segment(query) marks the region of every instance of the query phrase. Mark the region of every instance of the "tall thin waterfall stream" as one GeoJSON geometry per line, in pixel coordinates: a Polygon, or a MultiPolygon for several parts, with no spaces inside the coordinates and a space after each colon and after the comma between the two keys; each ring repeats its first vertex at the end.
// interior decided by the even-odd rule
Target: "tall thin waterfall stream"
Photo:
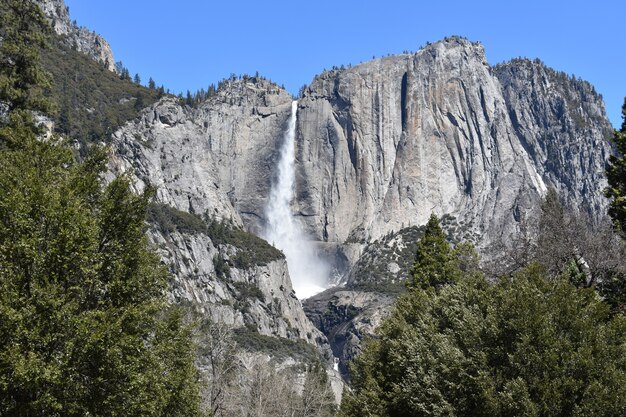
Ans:
{"type": "Polygon", "coordinates": [[[297,115],[297,101],[293,101],[287,129],[284,134],[282,146],[281,146],[276,179],[272,185],[266,211],[266,227],[262,236],[285,254],[291,279],[298,298],[304,299],[324,290],[328,282],[329,270],[328,264],[317,255],[314,245],[308,238],[292,212],[291,205],[295,192],[295,142],[297,115]]]}

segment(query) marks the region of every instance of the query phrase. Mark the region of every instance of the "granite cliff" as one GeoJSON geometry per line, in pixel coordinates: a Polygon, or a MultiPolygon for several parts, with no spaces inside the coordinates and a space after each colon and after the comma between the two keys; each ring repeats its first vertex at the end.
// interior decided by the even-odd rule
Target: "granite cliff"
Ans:
{"type": "Polygon", "coordinates": [[[248,241],[255,246],[271,246],[255,236],[240,229],[246,225],[249,230],[259,232],[267,190],[271,184],[272,162],[279,145],[280,132],[290,113],[291,96],[267,80],[247,78],[226,80],[216,95],[197,108],[184,107],[177,99],[167,97],[143,111],[139,119],[126,125],[112,136],[113,153],[110,164],[112,174],[131,173],[137,190],[142,190],[147,184],[156,185],[158,206],[175,216],[192,215],[205,224],[188,233],[181,233],[175,228],[152,227],[150,236],[175,277],[170,298],[176,302],[189,302],[198,306],[215,320],[235,327],[252,326],[262,335],[305,340],[326,349],[326,339],[305,316],[300,303],[294,295],[284,256],[278,252],[265,261],[259,259],[259,251],[249,253],[243,266],[237,260],[248,241]],[[240,238],[229,240],[210,232],[207,225],[213,224],[236,232],[240,238]]]}
{"type": "MultiPolygon", "coordinates": [[[[606,212],[604,166],[612,150],[607,138],[612,131],[601,98],[589,83],[548,68],[538,60],[517,59],[495,66],[488,65],[483,46],[455,36],[426,46],[416,52],[376,59],[355,66],[336,68],[316,76],[298,99],[296,135],[296,196],[292,205],[294,215],[330,262],[341,285],[305,302],[307,314],[330,339],[334,354],[344,362],[358,352],[358,341],[381,321],[406,273],[407,257],[419,235],[419,228],[433,211],[447,219],[446,229],[452,240],[469,240],[483,251],[496,241],[505,241],[519,229],[520,222],[535,208],[550,187],[558,191],[567,205],[599,221],[606,212]]],[[[167,94],[103,140],[111,145],[110,174],[129,174],[138,192],[149,183],[158,189],[149,236],[175,277],[169,298],[174,302],[191,303],[218,322],[293,341],[303,340],[316,346],[330,356],[326,337],[314,326],[293,294],[284,256],[257,237],[266,225],[265,207],[275,175],[278,154],[293,98],[286,90],[260,76],[226,78],[206,100],[193,108],[167,94]]],[[[114,71],[114,59],[108,43],[98,35],[71,22],[63,0],[38,0],[54,29],[64,42],[114,71]]]]}
{"type": "Polygon", "coordinates": [[[549,186],[557,189],[571,204],[597,216],[604,212],[605,203],[600,191],[603,187],[604,165],[610,149],[605,137],[612,129],[605,116],[601,99],[589,84],[549,69],[537,62],[517,60],[493,68],[487,63],[482,45],[458,38],[450,38],[427,46],[416,53],[382,58],[350,68],[330,71],[315,78],[300,101],[299,134],[299,209],[303,220],[318,239],[342,242],[351,236],[371,240],[409,224],[424,224],[432,211],[439,215],[452,214],[480,235],[479,246],[512,233],[521,216],[536,204],[549,186]]]}
{"type": "MultiPolygon", "coordinates": [[[[372,329],[390,306],[388,284],[398,285],[403,279],[397,260],[384,265],[393,278],[368,283],[363,271],[372,272],[381,242],[389,235],[423,224],[432,211],[448,219],[448,231],[452,239],[471,241],[482,249],[517,232],[521,220],[536,208],[549,187],[555,188],[569,206],[599,220],[604,215],[606,204],[600,190],[605,186],[604,165],[612,149],[607,139],[611,131],[601,98],[589,83],[545,67],[541,62],[519,59],[493,67],[488,65],[482,45],[459,38],[451,38],[428,45],[416,53],[381,58],[352,67],[330,70],[317,76],[299,99],[296,138],[296,197],[293,203],[294,214],[346,282],[346,288],[337,288],[305,302],[308,314],[331,339],[335,355],[344,361],[358,352],[358,339],[372,329]]],[[[112,172],[133,172],[138,190],[148,183],[158,186],[158,201],[182,211],[223,220],[258,234],[265,224],[265,210],[281,140],[289,116],[291,96],[277,85],[258,77],[231,78],[222,82],[216,94],[194,109],[173,98],[163,98],[113,135],[112,172]]],[[[179,283],[177,299],[202,300],[209,305],[220,304],[214,293],[207,292],[216,276],[210,265],[182,273],[183,258],[211,259],[213,250],[188,254],[181,239],[163,235],[152,237],[156,241],[169,241],[169,259],[179,283]]],[[[251,315],[246,319],[267,334],[296,337],[311,333],[304,320],[297,335],[269,316],[277,313],[269,309],[267,317],[251,315]]],[[[255,271],[245,279],[261,288],[257,274],[266,275],[268,281],[283,282],[286,276],[279,262],[269,271],[255,271]]],[[[224,320],[239,324],[247,322],[234,312],[219,313],[224,320]]],[[[287,317],[301,317],[296,304],[287,317]]]]}
{"type": "Polygon", "coordinates": [[[67,45],[87,55],[95,61],[100,63],[111,71],[115,71],[115,62],[111,48],[108,42],[103,37],[92,31],[84,27],[80,27],[74,22],[70,20],[69,9],[65,4],[63,0],[36,0],[35,2],[40,6],[48,20],[52,28],[56,34],[60,35],[67,45]]]}

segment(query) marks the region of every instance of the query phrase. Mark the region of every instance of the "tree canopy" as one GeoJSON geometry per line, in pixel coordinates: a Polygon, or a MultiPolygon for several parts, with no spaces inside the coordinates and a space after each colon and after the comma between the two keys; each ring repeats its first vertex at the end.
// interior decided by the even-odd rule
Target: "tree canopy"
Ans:
{"type": "Polygon", "coordinates": [[[412,280],[409,282],[409,286],[415,288],[425,288],[432,287],[437,288],[447,284],[457,282],[460,276],[460,272],[458,258],[448,243],[439,223],[439,218],[432,213],[426,226],[423,238],[418,243],[414,264],[411,271],[412,280]]]}
{"type": "Polygon", "coordinates": [[[168,275],[146,242],[144,220],[151,190],[139,195],[132,193],[128,178],[120,177],[103,187],[101,178],[106,166],[107,150],[94,148],[82,163],[75,162],[71,149],[59,137],[44,137],[36,121],[48,108],[40,93],[46,77],[40,70],[38,60],[41,36],[46,27],[41,11],[29,0],[10,0],[1,7],[4,38],[0,52],[0,100],[8,106],[6,116],[0,123],[0,292],[0,415],[23,416],[76,416],[95,415],[190,416],[199,415],[198,380],[190,327],[186,325],[180,312],[165,303],[168,275]]]}
{"type": "Polygon", "coordinates": [[[611,199],[609,210],[609,214],[613,219],[617,228],[623,233],[626,233],[626,98],[622,110],[622,115],[623,121],[620,130],[615,130],[613,139],[617,149],[618,155],[611,156],[607,171],[608,186],[605,193],[608,198],[611,199]]]}
{"type": "MultiPolygon", "coordinates": [[[[445,276],[457,276],[456,280],[435,280],[439,287],[415,286],[398,300],[392,313],[378,330],[377,336],[368,342],[352,366],[353,392],[344,395],[340,416],[622,416],[626,407],[626,318],[611,313],[610,307],[593,290],[572,285],[569,275],[552,277],[539,265],[531,265],[518,273],[500,278],[496,283],[490,283],[473,268],[467,273],[458,269],[445,276]]],[[[423,258],[414,271],[441,271],[454,265],[453,256],[423,258]]],[[[443,253],[452,254],[451,248],[437,240],[443,253]]]]}
{"type": "Polygon", "coordinates": [[[565,279],[549,282],[540,270],[530,269],[490,286],[483,278],[474,278],[443,288],[437,293],[417,290],[400,299],[392,315],[379,330],[379,338],[370,341],[353,366],[353,392],[344,399],[341,416],[621,416],[626,408],[626,350],[624,338],[626,321],[622,316],[612,316],[607,305],[601,302],[592,290],[575,288],[565,279]]]}

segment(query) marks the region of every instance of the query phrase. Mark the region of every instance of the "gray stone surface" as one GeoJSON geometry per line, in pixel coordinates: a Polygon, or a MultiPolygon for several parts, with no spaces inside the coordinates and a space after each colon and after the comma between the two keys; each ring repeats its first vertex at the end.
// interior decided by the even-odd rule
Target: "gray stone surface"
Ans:
{"type": "MultiPolygon", "coordinates": [[[[557,189],[569,205],[599,219],[606,210],[604,165],[612,149],[607,139],[611,131],[601,98],[589,84],[546,68],[540,63],[520,59],[495,67],[488,66],[482,45],[457,38],[451,38],[429,45],[416,53],[383,58],[349,68],[331,70],[317,76],[299,101],[296,140],[296,197],[292,208],[309,233],[352,281],[364,284],[353,269],[368,243],[406,227],[424,224],[431,212],[451,215],[459,229],[482,249],[518,230],[520,220],[539,205],[549,186],[557,189]]],[[[267,81],[248,78],[226,80],[217,94],[193,110],[173,98],[163,98],[113,135],[111,173],[131,172],[138,191],[148,183],[158,186],[157,200],[182,210],[224,219],[258,234],[263,227],[265,207],[292,98],[286,91],[267,81]]],[[[216,281],[210,260],[214,254],[207,241],[190,251],[189,243],[173,236],[161,236],[171,247],[164,257],[176,270],[177,284],[171,297],[199,301],[218,319],[236,325],[254,323],[262,333],[301,337],[310,330],[297,305],[283,301],[283,311],[261,303],[245,317],[224,304],[229,290],[216,281]],[[185,260],[194,258],[200,273],[185,269],[185,260]]],[[[324,300],[347,310],[350,304],[360,312],[335,325],[334,334],[326,333],[343,363],[358,351],[358,338],[370,332],[392,303],[385,293],[361,293],[324,300]]],[[[253,283],[269,295],[288,279],[281,263],[234,274],[234,279],[253,283]]],[[[399,275],[397,260],[385,266],[390,274],[399,275]]],[[[320,306],[317,297],[306,304],[320,306]]]]}
{"type": "Polygon", "coordinates": [[[238,225],[245,224],[248,229],[258,234],[263,226],[264,212],[284,127],[290,113],[291,96],[285,91],[266,80],[229,80],[220,91],[197,109],[181,105],[177,99],[168,96],[142,112],[140,119],[128,124],[113,135],[114,154],[111,166],[115,174],[130,170],[136,177],[138,190],[148,183],[157,187],[159,201],[182,210],[224,219],[231,219],[238,225]]]}
{"type": "Polygon", "coordinates": [[[63,0],[34,0],[40,6],[55,32],[59,35],[63,37],[66,42],[80,52],[84,53],[94,60],[106,66],[111,71],[115,72],[115,60],[109,43],[100,35],[83,27],[79,27],[73,22],[70,19],[69,11],[63,0]]]}
{"type": "Polygon", "coordinates": [[[239,269],[231,266],[229,275],[225,277],[218,277],[212,260],[218,255],[227,260],[237,254],[238,248],[230,245],[216,245],[206,234],[182,234],[177,232],[164,234],[152,227],[149,233],[150,238],[157,248],[162,259],[168,266],[174,277],[169,297],[173,303],[187,302],[195,305],[214,321],[224,323],[234,328],[248,325],[256,327],[260,334],[291,339],[303,339],[323,349],[328,349],[326,338],[310,321],[305,315],[300,302],[295,296],[289,277],[286,261],[280,258],[265,265],[255,265],[247,269],[239,269]],[[237,287],[237,283],[258,288],[262,297],[243,298],[237,287]]]}
{"type": "Polygon", "coordinates": [[[376,329],[389,314],[396,298],[388,294],[361,291],[342,288],[332,288],[304,301],[304,309],[313,322],[327,337],[332,349],[333,355],[339,359],[339,370],[344,375],[348,375],[348,364],[361,350],[361,340],[365,337],[370,337],[374,335],[376,329]]]}
{"type": "MultiPolygon", "coordinates": [[[[240,227],[245,224],[252,230],[259,231],[270,184],[274,160],[290,110],[291,96],[268,81],[242,80],[228,80],[218,94],[196,109],[181,105],[177,99],[166,97],[143,111],[139,119],[126,125],[112,136],[113,151],[110,162],[110,177],[128,172],[138,193],[149,184],[157,187],[157,201],[187,212],[231,222],[240,227]]],[[[218,278],[212,261],[218,253],[226,259],[236,254],[236,247],[216,247],[208,236],[173,233],[166,235],[154,230],[149,235],[175,277],[170,296],[171,300],[177,302],[185,301],[195,303],[213,319],[234,327],[253,326],[263,335],[305,340],[329,352],[326,338],[305,316],[300,302],[295,296],[284,259],[248,269],[231,268],[229,280],[218,278]],[[234,283],[244,283],[259,288],[265,300],[248,299],[243,311],[234,283]]]]}
{"type": "Polygon", "coordinates": [[[432,211],[441,216],[448,213],[473,226],[482,239],[480,246],[514,232],[520,216],[536,205],[549,186],[558,189],[572,205],[585,208],[597,217],[607,205],[600,192],[604,186],[603,169],[610,147],[605,139],[610,127],[605,115],[601,99],[586,82],[571,79],[557,80],[557,73],[540,65],[515,62],[494,69],[488,65],[482,45],[457,38],[451,38],[430,45],[416,53],[382,58],[350,68],[325,72],[314,79],[299,104],[298,147],[299,210],[310,231],[318,238],[342,242],[357,231],[361,238],[375,239],[408,223],[423,225],[432,211]]]}

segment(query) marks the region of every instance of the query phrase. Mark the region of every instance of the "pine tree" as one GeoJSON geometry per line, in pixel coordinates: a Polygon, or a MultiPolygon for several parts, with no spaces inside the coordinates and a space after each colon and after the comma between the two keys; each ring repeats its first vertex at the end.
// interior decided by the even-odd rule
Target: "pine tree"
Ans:
{"type": "Polygon", "coordinates": [[[549,279],[535,266],[491,285],[483,277],[471,277],[433,291],[416,289],[400,299],[391,315],[378,330],[378,337],[368,342],[351,369],[353,391],[344,395],[339,416],[436,416],[480,417],[507,416],[599,416],[622,415],[626,404],[626,317],[611,314],[607,305],[600,300],[591,289],[580,289],[573,286],[566,277],[549,279]]]}
{"type": "Polygon", "coordinates": [[[411,275],[412,279],[409,284],[409,287],[416,288],[439,288],[447,284],[451,284],[457,282],[460,277],[460,272],[458,259],[454,252],[446,240],[443,231],[440,226],[438,217],[434,214],[431,214],[425,230],[424,236],[418,243],[416,258],[411,271],[411,275]]]}
{"type": "Polygon", "coordinates": [[[49,76],[39,67],[39,49],[47,46],[46,35],[48,27],[41,9],[30,0],[8,0],[0,4],[0,37],[2,41],[0,45],[0,102],[7,106],[7,117],[0,121],[0,140],[3,146],[20,146],[25,139],[32,140],[33,136],[29,132],[39,133],[35,125],[34,112],[49,113],[52,109],[52,105],[49,100],[45,98],[44,93],[50,86],[49,76]]]}
{"type": "Polygon", "coordinates": [[[194,365],[195,349],[191,341],[190,328],[179,313],[165,303],[168,274],[146,242],[144,218],[152,190],[136,196],[131,190],[128,178],[121,177],[102,187],[107,157],[107,150],[94,148],[82,163],[77,163],[70,148],[57,138],[42,139],[33,117],[34,112],[41,114],[49,107],[41,97],[43,74],[38,66],[38,48],[45,22],[40,11],[28,0],[11,0],[2,6],[3,31],[0,95],[8,107],[8,116],[0,130],[0,317],[0,416],[74,416],[97,415],[199,416],[197,371],[194,365]]]}
{"type": "Polygon", "coordinates": [[[606,197],[611,199],[609,210],[609,215],[613,218],[616,228],[626,234],[626,98],[622,107],[622,121],[621,129],[614,132],[613,140],[617,148],[618,156],[611,156],[607,171],[608,186],[605,192],[606,197]]]}

